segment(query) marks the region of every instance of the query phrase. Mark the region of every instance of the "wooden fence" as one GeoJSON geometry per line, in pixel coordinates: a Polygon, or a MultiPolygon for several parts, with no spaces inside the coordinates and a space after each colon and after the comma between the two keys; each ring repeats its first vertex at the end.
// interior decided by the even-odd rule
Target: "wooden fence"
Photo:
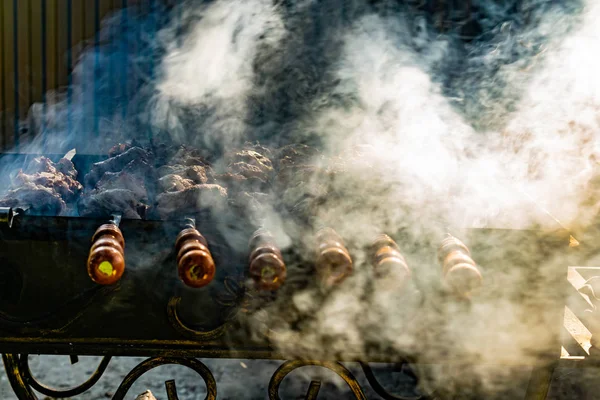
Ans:
{"type": "Polygon", "coordinates": [[[36,102],[51,101],[51,90],[66,86],[69,82],[70,72],[82,49],[93,45],[99,39],[95,34],[98,30],[103,17],[115,9],[137,3],[141,0],[0,0],[0,78],[0,152],[12,149],[19,144],[20,131],[18,120],[26,118],[30,105],[36,102]]]}

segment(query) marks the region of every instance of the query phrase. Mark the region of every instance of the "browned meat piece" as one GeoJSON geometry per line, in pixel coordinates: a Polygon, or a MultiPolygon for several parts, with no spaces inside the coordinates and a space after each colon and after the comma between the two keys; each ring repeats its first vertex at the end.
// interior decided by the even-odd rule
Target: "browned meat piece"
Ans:
{"type": "Polygon", "coordinates": [[[145,150],[138,147],[133,147],[123,153],[93,165],[91,171],[86,175],[84,180],[86,187],[93,188],[106,172],[117,172],[122,170],[133,161],[137,163],[132,165],[144,169],[139,175],[143,176],[151,169],[148,163],[149,159],[149,155],[145,150]]]}
{"type": "Polygon", "coordinates": [[[249,150],[251,150],[257,152],[270,159],[273,157],[273,152],[268,148],[259,144],[260,143],[248,143],[248,142],[244,144],[244,149],[249,150]]]}
{"type": "Polygon", "coordinates": [[[208,166],[209,164],[206,159],[198,149],[194,149],[183,146],[182,145],[172,158],[169,164],[172,165],[195,166],[208,166]]]}
{"type": "Polygon", "coordinates": [[[184,215],[189,212],[207,209],[223,209],[227,204],[227,190],[221,186],[214,184],[198,184],[180,191],[163,193],[157,196],[157,209],[161,218],[167,218],[175,216],[184,215]]]}
{"type": "Polygon", "coordinates": [[[98,183],[94,192],[116,189],[121,189],[131,191],[134,197],[138,199],[140,202],[147,201],[148,195],[143,178],[123,170],[117,173],[108,172],[104,174],[102,178],[98,183]]]}
{"type": "Polygon", "coordinates": [[[59,172],[52,173],[50,172],[41,172],[29,175],[19,171],[13,182],[13,186],[19,186],[31,183],[48,188],[56,193],[67,203],[68,203],[76,199],[82,189],[81,184],[72,178],[59,172]]]}
{"type": "Polygon", "coordinates": [[[115,212],[119,211],[124,218],[135,219],[140,219],[145,208],[145,204],[141,203],[132,190],[114,188],[93,192],[86,196],[82,197],[78,205],[80,216],[108,217],[115,212]]]}
{"type": "Polygon", "coordinates": [[[232,192],[238,193],[247,192],[261,192],[266,191],[274,170],[270,159],[253,149],[260,149],[271,154],[269,150],[258,145],[254,145],[249,148],[234,152],[226,156],[228,163],[226,170],[224,172],[214,175],[215,181],[226,187],[232,192]]]}
{"type": "Polygon", "coordinates": [[[19,187],[9,191],[3,199],[0,199],[0,206],[7,207],[14,207],[27,208],[36,213],[59,215],[66,209],[66,204],[60,196],[56,192],[49,188],[30,182],[25,182],[19,187]]]}
{"type": "Polygon", "coordinates": [[[132,145],[128,143],[119,143],[111,148],[108,152],[108,156],[110,157],[114,157],[118,155],[123,153],[132,148],[132,145]]]}
{"type": "Polygon", "coordinates": [[[18,172],[12,183],[12,188],[0,201],[6,206],[28,208],[34,213],[38,213],[58,215],[66,212],[69,204],[75,201],[82,189],[81,184],[76,180],[77,172],[70,160],[62,159],[56,164],[44,156],[33,159],[25,169],[18,172]]]}
{"type": "Polygon", "coordinates": [[[181,176],[174,174],[170,174],[164,176],[159,179],[159,186],[162,192],[172,192],[184,190],[189,188],[195,185],[195,183],[192,179],[182,178],[181,176]]]}
{"type": "Polygon", "coordinates": [[[264,173],[266,172],[258,166],[250,164],[243,162],[239,162],[233,164],[229,166],[230,171],[235,174],[238,174],[247,178],[257,178],[264,181],[268,180],[268,174],[264,173]]]}
{"type": "MultiPolygon", "coordinates": [[[[123,166],[121,170],[113,172],[105,171],[97,182],[93,190],[87,192],[82,196],[78,206],[80,214],[84,216],[107,216],[116,212],[121,213],[123,217],[139,219],[144,216],[148,201],[148,191],[146,185],[146,179],[152,175],[153,169],[143,157],[131,161],[123,166]]],[[[126,154],[123,154],[112,159],[118,159],[126,154]]],[[[110,168],[116,168],[117,164],[113,164],[110,168]]],[[[128,152],[137,149],[132,147],[128,152]]]]}
{"type": "Polygon", "coordinates": [[[251,177],[257,177],[265,181],[268,181],[273,171],[273,167],[270,159],[254,150],[243,150],[235,153],[231,158],[229,166],[230,171],[234,173],[238,173],[248,178],[251,177]]]}
{"type": "Polygon", "coordinates": [[[37,173],[46,172],[56,174],[57,170],[54,163],[46,157],[42,156],[40,157],[34,158],[23,172],[27,174],[33,174],[37,173]]]}
{"type": "Polygon", "coordinates": [[[225,187],[229,190],[233,192],[255,192],[260,191],[265,189],[266,185],[265,181],[257,177],[247,177],[241,174],[235,173],[227,173],[223,174],[214,175],[215,181],[225,187]]]}
{"type": "Polygon", "coordinates": [[[174,175],[178,175],[183,178],[189,179],[198,184],[208,183],[207,167],[199,165],[186,166],[180,165],[166,165],[168,166],[163,166],[158,169],[158,176],[174,175]]]}
{"type": "Polygon", "coordinates": [[[292,166],[306,165],[313,164],[319,155],[318,151],[314,148],[303,144],[296,144],[282,147],[277,152],[276,164],[278,170],[285,167],[292,166]]]}
{"type": "Polygon", "coordinates": [[[70,160],[63,158],[61,158],[55,165],[56,169],[60,172],[74,180],[77,178],[78,173],[74,165],[70,160]]]}

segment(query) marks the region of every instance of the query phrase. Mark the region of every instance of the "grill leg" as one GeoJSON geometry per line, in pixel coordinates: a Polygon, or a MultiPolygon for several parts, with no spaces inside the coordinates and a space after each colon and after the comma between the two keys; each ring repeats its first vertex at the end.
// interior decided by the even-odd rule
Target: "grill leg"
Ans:
{"type": "Polygon", "coordinates": [[[529,383],[525,397],[525,400],[545,400],[547,396],[550,386],[553,374],[556,367],[556,363],[551,363],[551,364],[534,368],[532,371],[529,383]]]}

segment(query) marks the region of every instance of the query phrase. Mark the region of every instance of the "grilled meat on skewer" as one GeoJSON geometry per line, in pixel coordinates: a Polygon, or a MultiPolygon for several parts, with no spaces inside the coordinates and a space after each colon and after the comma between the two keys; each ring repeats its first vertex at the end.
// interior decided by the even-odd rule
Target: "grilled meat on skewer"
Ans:
{"type": "Polygon", "coordinates": [[[20,207],[27,208],[36,213],[59,215],[68,213],[69,206],[77,199],[82,189],[81,184],[76,180],[77,172],[72,162],[64,157],[57,164],[44,156],[33,159],[24,170],[20,170],[12,182],[12,187],[0,201],[0,206],[11,207],[20,207]]]}
{"type": "Polygon", "coordinates": [[[201,210],[215,207],[220,208],[225,207],[227,200],[227,189],[213,183],[211,171],[207,161],[203,158],[198,150],[181,147],[173,156],[167,165],[160,166],[157,171],[159,177],[158,182],[159,193],[156,198],[156,208],[159,216],[164,219],[174,217],[180,217],[201,210]]]}
{"type": "Polygon", "coordinates": [[[154,170],[150,162],[150,154],[144,149],[137,147],[128,147],[121,145],[111,149],[111,154],[117,154],[104,161],[94,164],[90,172],[86,175],[85,180],[87,187],[78,204],[80,216],[109,216],[115,212],[119,212],[124,218],[138,219],[143,218],[148,207],[149,199],[147,185],[153,180],[154,170]]]}
{"type": "Polygon", "coordinates": [[[182,190],[162,193],[157,196],[157,210],[160,216],[165,219],[173,216],[189,214],[189,210],[198,210],[210,208],[222,208],[226,206],[227,200],[227,190],[219,185],[213,184],[196,184],[182,190]]]}
{"type": "MultiPolygon", "coordinates": [[[[149,165],[150,155],[144,149],[137,147],[132,147],[124,152],[93,165],[91,171],[86,175],[84,180],[86,187],[95,187],[97,183],[101,180],[105,173],[110,172],[118,172],[124,169],[129,164],[134,161],[138,161],[137,165],[143,169],[146,168],[144,164],[149,165]]],[[[148,171],[142,170],[142,174],[148,171]]]]}

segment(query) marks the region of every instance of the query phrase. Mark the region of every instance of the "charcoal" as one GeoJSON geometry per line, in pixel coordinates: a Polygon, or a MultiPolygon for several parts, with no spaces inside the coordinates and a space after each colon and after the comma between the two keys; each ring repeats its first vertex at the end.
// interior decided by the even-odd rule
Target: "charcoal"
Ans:
{"type": "Polygon", "coordinates": [[[184,215],[189,212],[198,211],[208,209],[223,209],[227,203],[227,190],[220,185],[212,184],[198,184],[185,189],[174,192],[165,192],[157,196],[157,210],[161,218],[166,218],[180,215],[184,215]]]}
{"type": "Polygon", "coordinates": [[[50,188],[31,182],[24,182],[21,186],[8,192],[4,198],[0,199],[0,206],[5,207],[17,207],[29,209],[36,213],[55,215],[59,215],[66,210],[66,204],[59,194],[50,188]]]}
{"type": "Polygon", "coordinates": [[[61,173],[41,172],[27,175],[20,170],[13,182],[14,186],[19,186],[30,183],[48,188],[56,193],[67,203],[73,201],[78,196],[82,189],[81,184],[72,178],[61,173]]]}
{"type": "Polygon", "coordinates": [[[124,218],[133,219],[138,219],[142,218],[141,213],[145,205],[139,201],[133,191],[125,189],[117,189],[111,189],[95,191],[81,198],[79,205],[78,203],[80,216],[99,217],[108,217],[118,211],[124,218]]]}
{"type": "Polygon", "coordinates": [[[178,175],[174,174],[169,174],[164,176],[159,179],[159,186],[162,192],[171,192],[184,190],[189,188],[195,185],[194,181],[190,179],[184,178],[178,175]]]}
{"type": "Polygon", "coordinates": [[[144,174],[151,170],[149,163],[149,154],[144,149],[137,147],[132,147],[125,152],[93,165],[91,171],[86,175],[84,180],[87,187],[93,188],[106,172],[117,172],[123,170],[127,165],[133,161],[138,162],[134,165],[146,170],[144,171],[139,171],[144,174]]]}

